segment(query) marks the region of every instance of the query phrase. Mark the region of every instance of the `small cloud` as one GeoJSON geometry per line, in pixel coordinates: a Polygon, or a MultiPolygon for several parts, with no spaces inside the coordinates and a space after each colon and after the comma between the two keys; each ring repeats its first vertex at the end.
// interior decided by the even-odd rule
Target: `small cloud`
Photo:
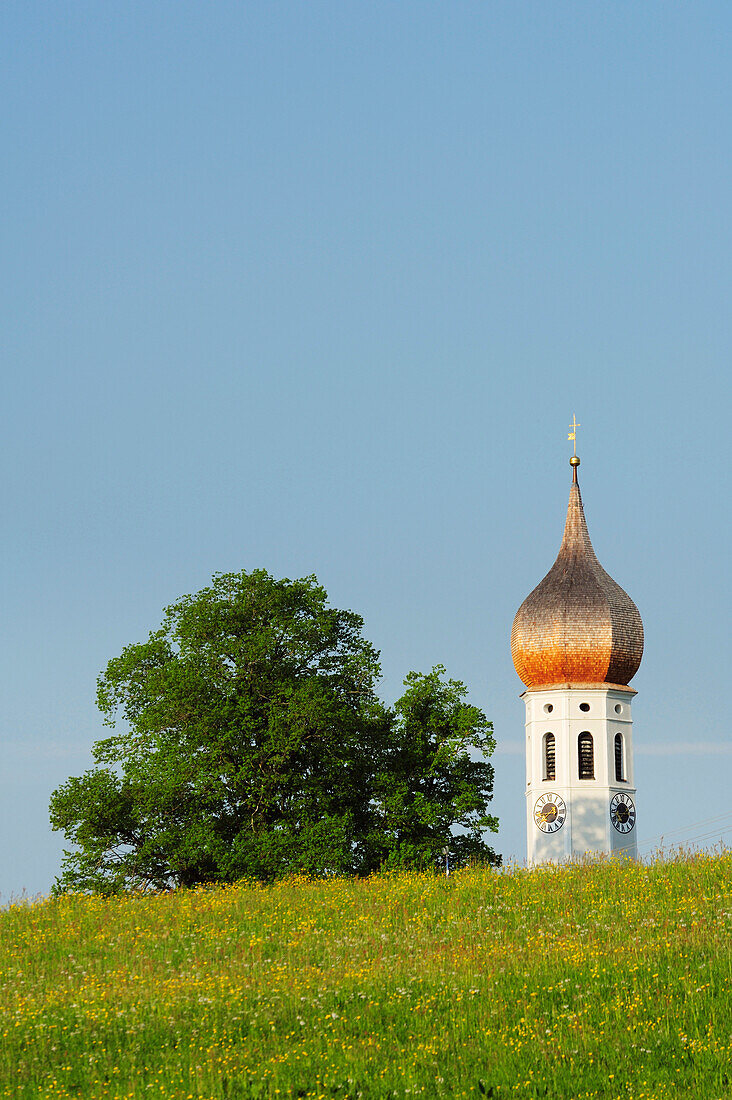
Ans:
{"type": "Polygon", "coordinates": [[[89,742],[77,743],[73,742],[11,741],[5,743],[2,747],[3,752],[19,761],[28,760],[32,761],[77,758],[81,756],[90,754],[90,746],[89,742]]]}
{"type": "Polygon", "coordinates": [[[664,756],[691,755],[732,755],[732,743],[700,741],[698,742],[680,742],[655,745],[642,745],[635,747],[636,755],[664,756]]]}
{"type": "Polygon", "coordinates": [[[505,740],[507,741],[498,741],[495,750],[495,754],[500,755],[523,755],[525,751],[525,747],[523,742],[505,740]]]}
{"type": "MultiPolygon", "coordinates": [[[[634,750],[636,755],[645,756],[677,756],[700,755],[732,755],[732,743],[703,741],[701,742],[680,742],[651,745],[637,745],[634,750]]],[[[523,742],[508,740],[497,742],[494,755],[524,755],[525,747],[523,742]]]]}

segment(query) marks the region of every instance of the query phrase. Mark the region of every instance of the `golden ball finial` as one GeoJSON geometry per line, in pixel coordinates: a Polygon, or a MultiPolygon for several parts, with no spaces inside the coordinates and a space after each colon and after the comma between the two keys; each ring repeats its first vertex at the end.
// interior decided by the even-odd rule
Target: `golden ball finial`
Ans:
{"type": "Polygon", "coordinates": [[[578,467],[580,464],[580,459],[577,455],[572,455],[569,460],[570,465],[573,467],[578,467]]]}

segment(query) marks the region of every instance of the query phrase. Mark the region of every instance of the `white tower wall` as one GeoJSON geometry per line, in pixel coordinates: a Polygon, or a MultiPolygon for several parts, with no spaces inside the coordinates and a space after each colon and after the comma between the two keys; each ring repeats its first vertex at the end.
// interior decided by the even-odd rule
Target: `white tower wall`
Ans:
{"type": "Polygon", "coordinates": [[[590,853],[621,854],[632,859],[637,857],[631,703],[636,692],[630,688],[603,686],[584,687],[562,685],[527,690],[523,695],[526,707],[526,743],[527,855],[530,864],[568,859],[590,853]],[[592,735],[594,778],[580,778],[579,738],[582,733],[592,735]],[[555,778],[546,778],[545,734],[554,734],[555,778]],[[542,798],[555,819],[536,824],[536,803],[542,798]],[[615,739],[618,733],[622,738],[622,779],[616,778],[615,739]],[[616,795],[615,810],[615,825],[611,817],[611,805],[616,795]]]}

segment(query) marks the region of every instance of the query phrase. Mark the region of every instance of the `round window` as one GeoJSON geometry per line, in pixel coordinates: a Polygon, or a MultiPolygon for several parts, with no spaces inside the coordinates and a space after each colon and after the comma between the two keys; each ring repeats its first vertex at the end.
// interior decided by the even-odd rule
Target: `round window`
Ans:
{"type": "Polygon", "coordinates": [[[579,704],[579,709],[583,712],[589,712],[590,708],[590,704],[585,702],[579,704]]]}
{"type": "Polygon", "coordinates": [[[614,711],[618,714],[622,713],[622,705],[618,703],[619,704],[615,704],[614,711]]]}
{"type": "Polygon", "coordinates": [[[553,712],[553,705],[554,704],[548,703],[544,705],[544,709],[545,713],[549,714],[553,712]]]}

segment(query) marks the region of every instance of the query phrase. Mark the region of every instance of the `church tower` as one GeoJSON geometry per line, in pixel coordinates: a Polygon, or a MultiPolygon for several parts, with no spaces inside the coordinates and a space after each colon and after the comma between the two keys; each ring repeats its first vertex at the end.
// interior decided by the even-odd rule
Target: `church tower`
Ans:
{"type": "Polygon", "coordinates": [[[637,854],[631,706],[635,691],[627,685],[640,666],[643,650],[643,625],[636,605],[599,564],[589,538],[578,480],[579,457],[570,458],[573,474],[563,540],[556,561],[546,576],[523,602],[514,619],[510,642],[514,665],[527,690],[522,694],[526,708],[526,778],[528,863],[560,860],[589,853],[619,853],[635,858],[637,854]]]}

